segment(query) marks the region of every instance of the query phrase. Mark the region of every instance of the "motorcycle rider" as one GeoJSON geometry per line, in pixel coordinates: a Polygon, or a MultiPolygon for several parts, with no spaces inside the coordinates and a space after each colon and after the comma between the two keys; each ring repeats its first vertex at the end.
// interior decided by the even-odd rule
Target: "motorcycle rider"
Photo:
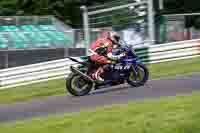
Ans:
{"type": "Polygon", "coordinates": [[[95,42],[93,42],[89,50],[92,54],[90,57],[90,59],[94,62],[99,65],[99,68],[92,74],[92,78],[95,80],[102,82],[105,80],[102,77],[105,68],[106,66],[107,68],[108,64],[116,63],[114,62],[124,56],[126,55],[123,53],[119,55],[113,55],[113,50],[119,48],[120,35],[116,32],[115,31],[111,31],[109,32],[103,33],[103,37],[98,38],[95,42]]]}

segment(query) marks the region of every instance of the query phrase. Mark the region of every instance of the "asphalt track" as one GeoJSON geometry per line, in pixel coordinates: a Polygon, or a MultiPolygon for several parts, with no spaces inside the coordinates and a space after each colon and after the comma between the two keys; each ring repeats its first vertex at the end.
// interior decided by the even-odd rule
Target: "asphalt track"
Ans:
{"type": "Polygon", "coordinates": [[[20,103],[5,105],[0,105],[0,123],[28,119],[36,117],[45,117],[49,115],[53,115],[60,114],[68,112],[68,113],[73,112],[78,112],[86,110],[90,110],[95,108],[109,105],[114,104],[122,104],[126,103],[130,101],[139,100],[159,98],[165,96],[187,95],[192,93],[194,91],[200,91],[200,74],[194,74],[194,75],[182,77],[181,76],[174,78],[155,80],[149,81],[147,86],[137,88],[133,88],[128,85],[123,85],[112,88],[101,90],[94,92],[90,95],[82,97],[64,96],[51,97],[40,100],[36,100],[26,103],[20,103]]]}

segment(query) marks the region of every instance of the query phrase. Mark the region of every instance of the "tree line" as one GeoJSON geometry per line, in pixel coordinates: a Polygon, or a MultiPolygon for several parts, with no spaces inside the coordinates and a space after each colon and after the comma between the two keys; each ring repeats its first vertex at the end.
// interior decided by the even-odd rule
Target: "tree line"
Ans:
{"type": "MultiPolygon", "coordinates": [[[[80,27],[82,23],[82,20],[80,7],[81,5],[85,5],[89,6],[99,4],[103,4],[110,1],[116,1],[114,0],[0,0],[0,14],[1,16],[22,15],[54,15],[66,23],[71,25],[74,27],[80,27]]],[[[164,0],[164,10],[159,10],[158,5],[158,1],[160,0],[154,0],[154,2],[155,10],[160,14],[182,13],[200,12],[200,5],[199,7],[200,1],[198,0],[164,0]]],[[[126,0],[129,1],[134,1],[132,0],[126,0]]],[[[191,24],[193,19],[192,17],[191,22],[191,24]]]]}

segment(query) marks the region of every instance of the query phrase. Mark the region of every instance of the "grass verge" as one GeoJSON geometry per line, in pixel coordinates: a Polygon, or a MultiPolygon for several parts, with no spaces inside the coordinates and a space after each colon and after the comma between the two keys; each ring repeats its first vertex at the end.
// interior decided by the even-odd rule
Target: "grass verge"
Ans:
{"type": "Polygon", "coordinates": [[[30,100],[36,98],[40,98],[50,96],[62,95],[67,94],[64,92],[66,92],[64,87],[65,83],[64,79],[60,80],[56,80],[40,83],[24,86],[18,87],[2,90],[0,90],[0,104],[4,104],[16,102],[25,101],[30,100]]]}
{"type": "Polygon", "coordinates": [[[150,69],[151,79],[158,79],[164,77],[172,76],[183,75],[191,74],[195,72],[200,72],[200,58],[197,57],[197,58],[183,60],[177,61],[167,62],[156,64],[149,65],[148,69],[149,68],[150,69]]]}
{"type": "MultiPolygon", "coordinates": [[[[66,91],[65,90],[65,83],[64,79],[60,80],[57,80],[41,83],[34,84],[26,86],[17,87],[4,90],[0,90],[0,104],[25,101],[34,99],[35,98],[40,98],[50,96],[61,95],[65,95],[66,91]]],[[[157,79],[163,77],[170,76],[183,75],[192,73],[196,72],[200,72],[200,58],[192,58],[194,59],[175,61],[165,63],[153,64],[148,66],[150,70],[151,79],[157,79]]]]}
{"type": "Polygon", "coordinates": [[[98,109],[92,112],[85,112],[74,114],[62,116],[55,116],[43,119],[36,119],[14,123],[0,124],[0,130],[7,133],[70,133],[134,133],[195,133],[199,133],[200,129],[200,110],[199,105],[200,97],[200,93],[195,93],[190,96],[183,96],[163,98],[160,100],[151,100],[142,102],[134,103],[130,103],[127,105],[116,105],[112,107],[106,107],[102,109],[98,109]]]}

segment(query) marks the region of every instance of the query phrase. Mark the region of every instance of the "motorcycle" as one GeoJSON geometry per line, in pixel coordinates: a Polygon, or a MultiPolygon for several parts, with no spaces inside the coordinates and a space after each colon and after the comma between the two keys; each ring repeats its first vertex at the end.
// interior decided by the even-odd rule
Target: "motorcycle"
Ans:
{"type": "Polygon", "coordinates": [[[99,89],[106,87],[110,87],[122,84],[127,83],[134,87],[138,87],[142,86],[148,81],[149,77],[149,71],[147,67],[141,62],[139,58],[136,54],[132,46],[126,44],[122,44],[120,50],[114,53],[117,55],[121,53],[125,53],[127,55],[123,57],[117,62],[117,63],[109,65],[105,71],[103,76],[104,80],[104,82],[100,82],[100,83],[96,81],[91,78],[91,75],[99,66],[90,60],[89,56],[85,56],[80,58],[84,61],[79,61],[75,58],[69,57],[69,59],[81,65],[77,66],[79,67],[70,66],[71,73],[69,75],[66,80],[66,88],[70,94],[74,95],[75,96],[83,96],[89,94],[92,89],[94,88],[94,90],[99,89]]]}

